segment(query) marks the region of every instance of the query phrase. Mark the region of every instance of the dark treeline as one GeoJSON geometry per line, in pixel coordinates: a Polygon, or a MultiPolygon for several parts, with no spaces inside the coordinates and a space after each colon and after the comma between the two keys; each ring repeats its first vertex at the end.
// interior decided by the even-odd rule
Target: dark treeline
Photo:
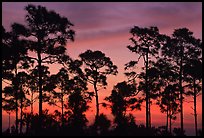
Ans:
{"type": "Polygon", "coordinates": [[[171,37],[160,33],[158,27],[151,27],[145,28],[134,26],[129,32],[133,35],[130,39],[131,45],[127,45],[127,49],[136,54],[138,58],[127,63],[124,67],[127,79],[122,82],[118,82],[113,88],[110,96],[106,97],[103,102],[99,102],[98,92],[102,89],[106,89],[107,83],[107,77],[118,74],[117,67],[105,53],[98,51],[87,50],[79,55],[79,59],[74,59],[66,54],[66,44],[70,41],[74,41],[75,35],[75,31],[70,28],[74,25],[66,18],[61,16],[54,11],[50,11],[41,6],[29,5],[25,7],[26,14],[25,18],[26,24],[13,23],[10,32],[7,32],[2,25],[2,82],[6,84],[2,91],[2,107],[8,114],[15,113],[15,124],[10,124],[10,117],[9,120],[9,128],[2,134],[7,135],[91,135],[113,136],[116,135],[128,136],[141,135],[164,136],[178,136],[185,135],[183,113],[183,104],[186,97],[192,96],[194,105],[193,110],[195,130],[197,136],[202,134],[197,125],[197,96],[201,95],[202,85],[202,41],[194,37],[192,32],[186,28],[175,29],[171,37]],[[166,123],[162,126],[158,127],[154,127],[152,123],[151,107],[155,103],[166,116],[166,123]],[[94,123],[89,126],[85,113],[89,108],[88,104],[92,102],[92,100],[96,100],[96,111],[94,123]],[[137,124],[134,115],[128,112],[140,110],[143,102],[145,102],[145,110],[146,124],[137,124]],[[100,105],[111,110],[113,117],[113,122],[107,118],[106,114],[100,114],[100,105]],[[58,64],[62,68],[55,74],[50,74],[48,64],[58,64]],[[49,109],[43,110],[43,102],[59,108],[49,115],[49,109]],[[172,121],[176,119],[178,113],[180,116],[180,128],[172,128],[172,121]],[[34,114],[34,103],[39,100],[39,112],[34,114]],[[135,69],[140,61],[144,64],[140,73],[135,69]],[[88,91],[88,84],[93,87],[93,91],[88,91]],[[29,107],[30,112],[25,112],[24,109],[29,107]],[[32,54],[27,53],[32,52],[32,54]]]}

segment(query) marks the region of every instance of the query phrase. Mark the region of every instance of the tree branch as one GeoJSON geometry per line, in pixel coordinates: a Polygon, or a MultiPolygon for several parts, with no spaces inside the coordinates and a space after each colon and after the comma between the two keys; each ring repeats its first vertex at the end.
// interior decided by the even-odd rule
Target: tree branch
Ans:
{"type": "Polygon", "coordinates": [[[3,82],[7,84],[12,85],[11,83],[7,82],[6,81],[2,79],[3,82]]]}
{"type": "MultiPolygon", "coordinates": [[[[55,55],[50,55],[42,59],[42,61],[47,59],[50,58],[57,58],[57,56],[55,55]]],[[[45,60],[45,62],[46,62],[46,61],[45,60]]]]}
{"type": "Polygon", "coordinates": [[[33,59],[34,60],[38,61],[38,59],[33,57],[25,56],[25,58],[33,59]]]}
{"type": "Polygon", "coordinates": [[[87,77],[88,82],[92,84],[94,84],[94,81],[88,78],[87,77]]]}

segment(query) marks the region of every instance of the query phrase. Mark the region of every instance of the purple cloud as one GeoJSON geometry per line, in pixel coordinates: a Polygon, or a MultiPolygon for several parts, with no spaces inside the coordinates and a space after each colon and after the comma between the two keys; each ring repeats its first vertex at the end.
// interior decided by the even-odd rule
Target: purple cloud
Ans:
{"type": "MultiPolygon", "coordinates": [[[[70,21],[74,23],[74,27],[79,38],[84,38],[83,34],[87,36],[85,37],[90,37],[98,35],[103,35],[105,31],[105,33],[120,32],[126,28],[131,27],[135,25],[144,26],[148,26],[155,25],[164,30],[168,28],[174,29],[177,27],[189,27],[193,24],[195,26],[190,28],[197,30],[195,31],[201,30],[201,22],[202,12],[201,3],[159,3],[155,2],[153,3],[131,2],[123,3],[125,2],[113,2],[109,3],[101,2],[69,2],[61,3],[44,2],[40,3],[38,2],[34,2],[31,4],[46,6],[50,10],[54,10],[62,15],[67,17],[70,21]]],[[[11,23],[15,21],[20,22],[24,22],[24,18],[25,14],[24,7],[29,3],[7,3],[3,2],[3,24],[8,28],[11,23]]],[[[200,38],[201,31],[198,34],[200,38]]],[[[130,30],[126,30],[127,32],[130,30]]]]}

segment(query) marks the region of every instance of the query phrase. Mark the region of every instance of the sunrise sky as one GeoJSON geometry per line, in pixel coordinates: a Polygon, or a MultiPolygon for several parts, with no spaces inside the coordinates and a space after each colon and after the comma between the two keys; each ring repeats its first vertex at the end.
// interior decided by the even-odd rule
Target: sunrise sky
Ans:
{"type": "MultiPolygon", "coordinates": [[[[78,55],[88,49],[95,50],[99,50],[105,53],[118,67],[119,74],[116,76],[108,76],[108,86],[106,90],[99,91],[99,102],[102,102],[105,97],[109,96],[114,85],[127,79],[124,75],[124,64],[131,60],[135,60],[137,56],[129,51],[126,46],[130,43],[129,39],[131,35],[130,35],[129,31],[134,25],[142,27],[157,26],[161,33],[171,35],[176,28],[187,27],[193,32],[195,37],[202,39],[202,3],[200,2],[192,3],[194,2],[184,3],[178,2],[174,3],[142,2],[70,2],[26,2],[2,2],[2,24],[8,32],[10,29],[10,25],[14,22],[25,24],[25,12],[24,7],[31,3],[37,5],[45,6],[49,10],[53,10],[63,16],[67,17],[74,25],[72,29],[76,31],[75,42],[68,42],[67,47],[67,53],[73,58],[78,58],[78,55]]],[[[188,135],[194,135],[194,120],[191,107],[194,103],[184,103],[184,127],[188,135]]],[[[153,105],[152,108],[152,126],[158,126],[165,125],[165,114],[162,114],[157,106],[153,105]]],[[[136,118],[137,124],[145,123],[145,110],[143,107],[141,111],[132,112],[136,118]]],[[[201,107],[202,109],[202,99],[200,95],[198,98],[198,127],[201,128],[202,124],[201,107]]],[[[91,123],[95,114],[95,100],[94,98],[90,109],[87,113],[87,117],[91,123]]],[[[3,130],[8,129],[8,116],[4,111],[2,116],[3,130]]],[[[55,64],[50,66],[50,73],[56,73],[61,66],[55,64]]],[[[99,112],[106,114],[110,119],[112,118],[110,110],[107,110],[101,107],[99,112]]],[[[173,127],[179,127],[179,114],[178,118],[173,125],[173,127]]],[[[44,104],[43,109],[48,108],[53,111],[54,109],[45,105],[44,104]]],[[[38,113],[38,106],[36,103],[35,110],[38,113]]],[[[12,122],[14,122],[14,115],[12,115],[12,122]]],[[[188,98],[187,100],[192,100],[192,98],[188,98]]],[[[89,87],[90,91],[93,88],[89,87]]]]}

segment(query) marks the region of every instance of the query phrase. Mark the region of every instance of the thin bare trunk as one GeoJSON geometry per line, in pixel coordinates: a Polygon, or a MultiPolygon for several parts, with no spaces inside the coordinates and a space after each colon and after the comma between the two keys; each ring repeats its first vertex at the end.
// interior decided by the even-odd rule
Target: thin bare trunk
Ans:
{"type": "Polygon", "coordinates": [[[180,116],[181,122],[180,126],[181,124],[181,129],[182,135],[184,130],[183,125],[183,92],[182,81],[182,77],[183,63],[183,47],[181,47],[181,58],[180,65],[179,78],[179,82],[180,96],[180,107],[181,111],[180,116]]]}
{"type": "Polygon", "coordinates": [[[42,113],[43,115],[42,110],[42,97],[43,99],[42,90],[42,62],[41,55],[40,40],[38,37],[38,49],[37,53],[38,59],[38,68],[39,82],[39,128],[38,126],[39,130],[40,131],[41,131],[42,125],[42,113]]]}
{"type": "Polygon", "coordinates": [[[99,105],[98,96],[98,92],[96,84],[96,82],[94,83],[94,87],[96,98],[96,115],[95,122],[96,120],[96,125],[98,125],[99,109],[99,105]]]}
{"type": "Polygon", "coordinates": [[[145,81],[145,85],[146,87],[145,86],[146,90],[146,127],[148,130],[149,126],[149,98],[148,83],[148,78],[147,74],[148,70],[148,52],[146,55],[146,62],[145,66],[146,65],[145,69],[146,69],[145,81]]]}
{"type": "MultiPolygon", "coordinates": [[[[28,121],[28,118],[26,119],[26,134],[28,134],[29,131],[29,124],[30,122],[28,121]]],[[[28,116],[27,116],[28,117],[28,116]]]]}
{"type": "Polygon", "coordinates": [[[23,120],[22,122],[23,110],[22,112],[23,106],[23,105],[22,101],[23,103],[22,96],[21,94],[21,101],[20,99],[21,106],[20,107],[21,111],[20,116],[20,122],[21,120],[20,125],[20,134],[22,134],[23,120]]]}
{"type": "Polygon", "coordinates": [[[31,115],[33,115],[33,91],[31,94],[31,115]]]}
{"type": "Polygon", "coordinates": [[[168,121],[169,117],[168,119],[169,113],[168,115],[169,111],[168,113],[169,107],[167,104],[167,110],[166,114],[167,112],[166,117],[166,132],[168,132],[168,121]]]}
{"type": "Polygon", "coordinates": [[[64,126],[64,107],[63,94],[61,98],[61,102],[62,112],[61,110],[62,114],[62,126],[64,126]]]}
{"type": "Polygon", "coordinates": [[[196,86],[195,81],[195,77],[193,80],[194,94],[194,111],[195,125],[195,130],[196,136],[198,136],[197,123],[197,115],[196,104],[197,100],[196,97],[197,95],[196,90],[195,86],[196,88],[195,84],[196,86]]]}
{"type": "MultiPolygon", "coordinates": [[[[16,103],[15,102],[16,106],[16,134],[18,134],[18,92],[17,81],[16,83],[17,80],[15,80],[14,89],[15,87],[14,91],[15,89],[15,101],[16,103]]],[[[15,79],[16,79],[17,71],[17,67],[16,65],[15,72],[15,79]]]]}
{"type": "Polygon", "coordinates": [[[8,113],[9,115],[9,135],[11,131],[10,128],[10,112],[8,113]]]}
{"type": "Polygon", "coordinates": [[[151,102],[149,97],[149,126],[151,129],[151,102]]]}
{"type": "Polygon", "coordinates": [[[170,111],[170,133],[172,133],[172,116],[170,111]]]}

